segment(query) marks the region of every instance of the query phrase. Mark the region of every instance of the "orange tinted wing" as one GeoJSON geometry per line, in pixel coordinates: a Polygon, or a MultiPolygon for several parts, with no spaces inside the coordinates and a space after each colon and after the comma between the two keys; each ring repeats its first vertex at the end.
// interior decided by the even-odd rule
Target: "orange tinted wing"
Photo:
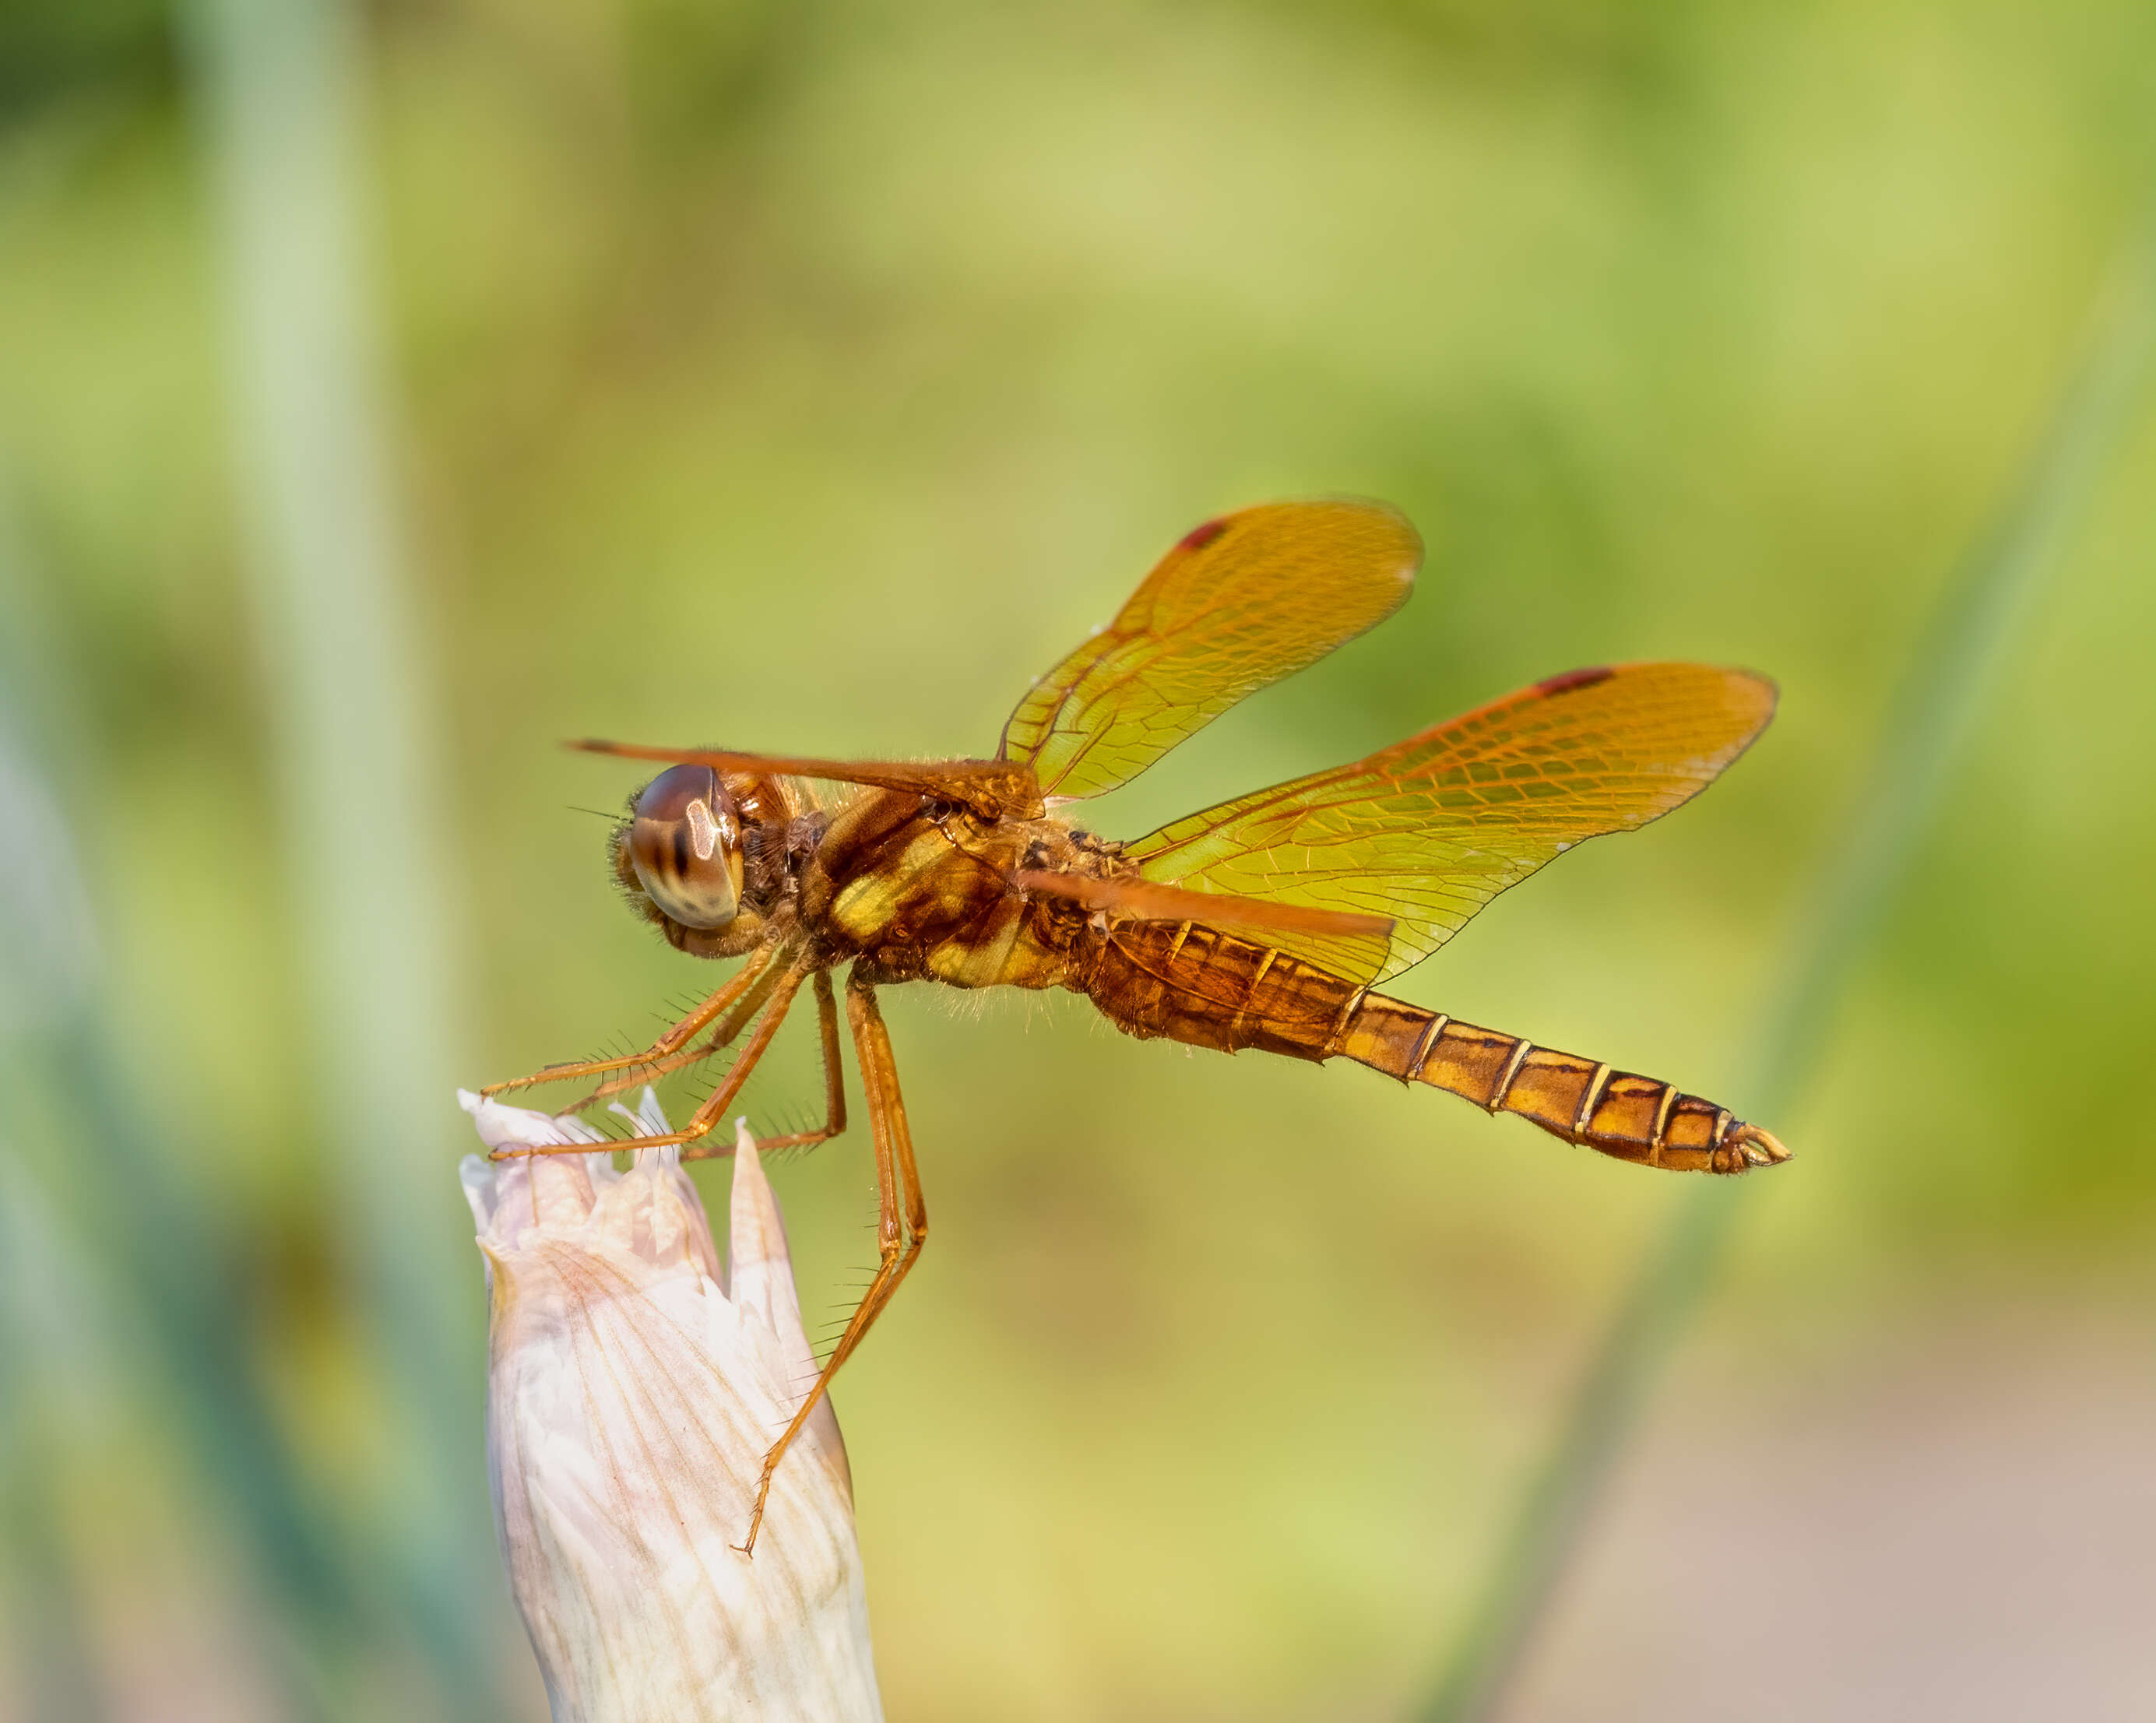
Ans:
{"type": "Polygon", "coordinates": [[[1353,501],[1314,501],[1260,505],[1215,519],[1187,534],[1151,572],[1116,617],[1036,683],[1005,724],[998,757],[1030,764],[1045,794],[1072,798],[1099,794],[1127,782],[1241,699],[1313,662],[1393,613],[1408,596],[1422,551],[1419,535],[1402,515],[1382,504],[1353,501]]]}
{"type": "Polygon", "coordinates": [[[1029,869],[1016,871],[1011,881],[1024,891],[1065,899],[1089,910],[1107,911],[1138,920],[1169,921],[1202,920],[1209,925],[1315,934],[1333,938],[1375,940],[1374,954],[1381,957],[1395,927],[1394,918],[1194,890],[1141,879],[1101,879],[1029,869]]]}
{"type": "Polygon", "coordinates": [[[1373,967],[1368,943],[1289,933],[1280,937],[1281,949],[1366,983],[1394,976],[1434,951],[1489,900],[1573,844],[1599,834],[1634,828],[1680,805],[1711,782],[1761,731],[1774,709],[1774,685],[1747,672],[1684,664],[1649,664],[1577,672],[1544,681],[1350,765],[1260,791],[1173,823],[1127,847],[1144,878],[1194,889],[1397,918],[1389,949],[1373,967]]]}
{"type": "Polygon", "coordinates": [[[773,756],[721,750],[671,749],[582,738],[567,745],[579,751],[657,762],[707,765],[716,769],[842,782],[942,798],[971,806],[988,818],[1031,817],[1040,812],[1040,795],[1029,771],[1022,764],[965,760],[926,762],[844,761],[817,757],[773,756]]]}

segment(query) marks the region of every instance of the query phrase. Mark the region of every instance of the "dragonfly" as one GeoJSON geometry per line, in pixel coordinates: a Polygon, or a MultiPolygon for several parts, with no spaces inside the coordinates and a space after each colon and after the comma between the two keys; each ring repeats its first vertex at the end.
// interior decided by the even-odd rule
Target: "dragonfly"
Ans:
{"type": "Polygon", "coordinates": [[[1363,633],[1406,601],[1423,557],[1419,536],[1401,512],[1375,501],[1324,500],[1260,505],[1206,521],[1175,543],[1116,615],[1033,684],[1005,724],[993,757],[922,762],[848,760],[584,741],[572,746],[666,766],[633,796],[612,839],[613,874],[634,910],[684,954],[743,961],[739,970],[644,1050],[550,1067],[487,1090],[600,1078],[573,1111],[739,1044],[732,1064],[680,1130],[619,1141],[622,1149],[677,1146],[685,1158],[732,1151],[714,1132],[806,989],[820,1033],[827,1110],[819,1127],[767,1140],[766,1147],[807,1147],[847,1126],[834,971],[845,969],[844,1015],[867,1110],[879,1190],[878,1266],[811,1388],[765,1459],[742,1548],[752,1551],[777,1465],[918,1259],[928,1216],[879,988],[908,982],[1075,992],[1131,1036],[1321,1062],[1341,1058],[1522,1119],[1566,1141],[1646,1167],[1731,1175],[1789,1158],[1772,1134],[1668,1083],[1454,1018],[1378,990],[1440,947],[1495,896],[1584,839],[1638,828],[1691,798],[1744,751],[1773,716],[1775,686],[1749,671],[1676,662],[1625,664],[1558,674],[1347,765],[1240,796],[1129,842],[1103,838],[1070,817],[1074,805],[1123,786],[1231,706],[1363,633]]]}

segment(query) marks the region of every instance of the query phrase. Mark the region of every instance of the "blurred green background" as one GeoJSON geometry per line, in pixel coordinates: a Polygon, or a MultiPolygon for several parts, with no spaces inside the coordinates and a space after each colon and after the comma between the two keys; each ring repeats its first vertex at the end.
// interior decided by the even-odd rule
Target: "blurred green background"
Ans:
{"type": "MultiPolygon", "coordinates": [[[[1588,848],[1498,903],[1400,991],[1459,1016],[1670,1078],[1743,1110],[1746,1036],[1806,933],[1803,892],[1848,821],[1926,615],[2024,472],[2156,181],[2156,13],[2135,1],[1629,5],[1609,0],[793,5],[680,0],[393,0],[355,13],[232,0],[18,0],[0,13],[0,597],[8,894],[0,1377],[6,1519],[0,1715],[136,1718],[543,1715],[493,1556],[480,1429],[484,1313],[454,1162],[470,1145],[449,1090],[633,1038],[713,976],[641,931],[605,877],[601,822],[638,774],[557,749],[565,735],[891,756],[988,751],[1008,707],[1192,523],[1242,502],[1348,491],[1399,503],[1432,544],[1418,597],[1383,630],[1227,717],[1098,812],[1115,834],[1367,750],[1544,674],[1613,659],[1697,656],[1777,676],[1780,717],[1722,786],[1646,834],[1588,848]],[[344,574],[383,598],[353,619],[316,601],[344,574]]],[[[887,995],[936,1233],[916,1274],[841,1386],[886,1699],[894,1718],[1390,1718],[1427,1694],[1577,1373],[1677,1186],[1363,1074],[1122,1042],[1071,1001],[940,997],[887,995]]],[[[1748,1184],[1727,1273],[1507,1699],[1518,1717],[2148,1715],[2156,1507],[2149,1481],[2156,910],[2156,419],[2143,407],[2107,465],[1835,1021],[1817,1082],[1774,1128],[1799,1158],[1748,1184]]],[[[813,1328],[873,1262],[873,1176],[860,1133],[779,1169],[813,1328]]],[[[782,1130],[818,1105],[810,1037],[796,1028],[748,1091],[752,1123],[782,1130]]]]}

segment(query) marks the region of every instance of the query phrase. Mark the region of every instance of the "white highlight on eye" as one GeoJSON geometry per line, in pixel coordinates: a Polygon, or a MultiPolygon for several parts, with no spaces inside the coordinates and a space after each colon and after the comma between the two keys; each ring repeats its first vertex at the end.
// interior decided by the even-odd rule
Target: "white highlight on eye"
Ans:
{"type": "Polygon", "coordinates": [[[690,828],[693,850],[699,860],[710,860],[722,833],[721,827],[714,821],[707,804],[702,799],[693,799],[686,804],[685,817],[690,828]]]}

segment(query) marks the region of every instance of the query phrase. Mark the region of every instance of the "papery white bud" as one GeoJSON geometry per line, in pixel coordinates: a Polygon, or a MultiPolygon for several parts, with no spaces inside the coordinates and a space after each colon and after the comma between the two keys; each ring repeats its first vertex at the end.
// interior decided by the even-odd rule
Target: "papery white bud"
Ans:
{"type": "MultiPolygon", "coordinates": [[[[513,1592],[533,1642],[557,1723],[688,1723],[737,1718],[786,1723],[880,1718],[845,1454],[827,1400],[778,1469],[752,1559],[740,1551],[763,1457],[814,1377],[778,1208],[745,1126],[738,1131],[731,1207],[731,1279],[726,1276],[697,1193],[673,1149],[643,1151],[624,1175],[606,1151],[463,1162],[491,1297],[487,1441],[498,1524],[513,1592]]],[[[599,1141],[588,1126],[460,1094],[489,1148],[599,1141]]],[[[635,1122],[648,1135],[669,1130],[649,1090],[635,1122]]]]}

